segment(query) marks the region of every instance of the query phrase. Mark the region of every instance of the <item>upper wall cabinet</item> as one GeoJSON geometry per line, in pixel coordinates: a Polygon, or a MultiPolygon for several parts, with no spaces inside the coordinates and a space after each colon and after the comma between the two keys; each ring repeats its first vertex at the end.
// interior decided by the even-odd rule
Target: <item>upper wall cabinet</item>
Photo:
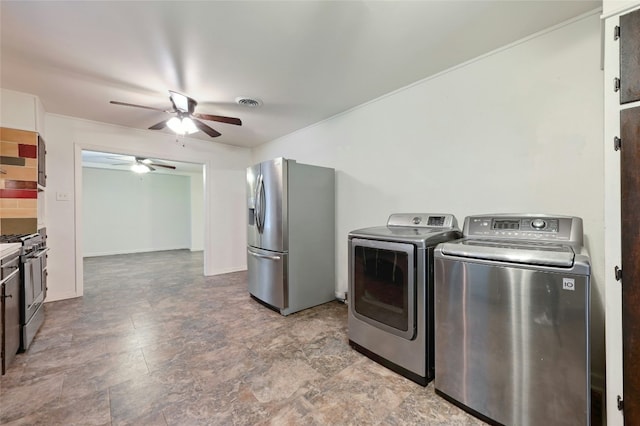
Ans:
{"type": "Polygon", "coordinates": [[[0,127],[30,131],[44,134],[44,108],[39,98],[33,95],[22,93],[4,89],[0,89],[0,127]]]}
{"type": "Polygon", "coordinates": [[[640,100],[640,9],[636,11],[620,16],[619,34],[620,40],[620,103],[623,104],[640,100]]]}

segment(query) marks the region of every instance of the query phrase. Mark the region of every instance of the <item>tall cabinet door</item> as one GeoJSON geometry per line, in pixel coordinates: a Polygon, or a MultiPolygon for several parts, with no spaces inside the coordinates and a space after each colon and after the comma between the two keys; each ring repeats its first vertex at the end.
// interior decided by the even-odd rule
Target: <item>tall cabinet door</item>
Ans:
{"type": "MultiPolygon", "coordinates": [[[[638,213],[640,209],[640,106],[620,110],[620,136],[623,144],[620,155],[621,191],[621,259],[623,272],[622,289],[623,398],[624,404],[623,412],[625,425],[640,425],[640,224],[638,213]]],[[[621,16],[619,22],[620,34],[620,104],[640,101],[640,9],[621,16]]]]}
{"type": "Polygon", "coordinates": [[[620,103],[623,104],[640,100],[640,10],[620,16],[620,103]]]}
{"type": "Polygon", "coordinates": [[[626,425],[640,425],[640,222],[639,218],[640,206],[640,106],[620,111],[621,138],[623,145],[621,151],[621,223],[622,227],[621,248],[623,276],[622,289],[623,379],[624,416],[626,425]]]}

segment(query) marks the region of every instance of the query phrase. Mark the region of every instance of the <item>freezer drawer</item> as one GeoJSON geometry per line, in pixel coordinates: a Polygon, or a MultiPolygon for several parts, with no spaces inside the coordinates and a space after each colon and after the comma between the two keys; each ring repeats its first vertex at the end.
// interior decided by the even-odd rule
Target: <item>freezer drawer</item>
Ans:
{"type": "Polygon", "coordinates": [[[281,310],[288,307],[288,282],[287,277],[288,253],[274,252],[260,249],[253,247],[248,247],[247,253],[248,275],[248,285],[250,294],[270,305],[281,310]]]}

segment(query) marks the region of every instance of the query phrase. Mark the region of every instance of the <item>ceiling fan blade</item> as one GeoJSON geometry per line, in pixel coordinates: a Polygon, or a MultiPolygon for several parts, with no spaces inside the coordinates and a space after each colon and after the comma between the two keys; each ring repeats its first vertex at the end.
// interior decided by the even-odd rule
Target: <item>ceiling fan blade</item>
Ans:
{"type": "Polygon", "coordinates": [[[217,137],[221,135],[222,134],[210,127],[206,124],[198,120],[193,119],[193,121],[196,126],[200,130],[204,132],[210,136],[211,137],[217,137]]]}
{"type": "Polygon", "coordinates": [[[160,164],[154,163],[145,163],[146,165],[151,166],[160,167],[175,170],[176,168],[175,166],[169,165],[160,164]]]}
{"type": "Polygon", "coordinates": [[[163,129],[166,125],[166,120],[161,122],[160,122],[150,127],[149,128],[149,129],[154,130],[158,130],[163,129]]]}
{"type": "Polygon", "coordinates": [[[193,116],[204,120],[221,122],[229,124],[242,125],[241,119],[230,117],[222,116],[206,114],[194,113],[193,116]]]}
{"type": "Polygon", "coordinates": [[[152,160],[148,158],[144,157],[134,157],[136,163],[140,163],[149,166],[161,167],[171,169],[176,169],[176,167],[171,165],[163,164],[155,162],[160,160],[152,160]]]}
{"type": "Polygon", "coordinates": [[[146,109],[163,112],[168,113],[172,113],[173,111],[152,107],[128,103],[116,101],[110,101],[111,104],[141,108],[146,109]]]}
{"type": "Polygon", "coordinates": [[[120,164],[130,164],[135,161],[133,157],[121,156],[108,156],[103,158],[106,160],[120,162],[120,164]]]}

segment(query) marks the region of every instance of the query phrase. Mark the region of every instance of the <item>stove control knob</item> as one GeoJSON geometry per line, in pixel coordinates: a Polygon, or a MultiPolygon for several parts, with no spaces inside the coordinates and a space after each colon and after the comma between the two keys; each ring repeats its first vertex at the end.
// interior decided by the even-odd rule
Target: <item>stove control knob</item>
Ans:
{"type": "Polygon", "coordinates": [[[413,224],[417,225],[421,223],[422,219],[421,217],[417,216],[415,216],[412,220],[413,224]]]}
{"type": "Polygon", "coordinates": [[[536,229],[542,229],[546,226],[546,222],[544,220],[540,219],[534,219],[531,223],[532,227],[536,229]]]}

